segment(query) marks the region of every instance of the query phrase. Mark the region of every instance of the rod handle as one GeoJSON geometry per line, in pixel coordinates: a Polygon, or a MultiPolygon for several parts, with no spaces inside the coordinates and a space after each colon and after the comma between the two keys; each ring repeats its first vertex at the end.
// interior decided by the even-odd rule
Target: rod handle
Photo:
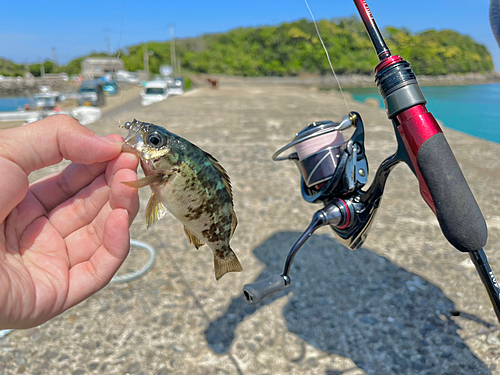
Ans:
{"type": "Polygon", "coordinates": [[[433,202],[436,216],[442,231],[449,242],[457,249],[464,252],[476,251],[484,247],[487,241],[487,226],[480,209],[471,191],[456,159],[443,133],[437,133],[425,141],[420,147],[417,157],[417,166],[424,180],[420,182],[422,192],[423,184],[427,187],[433,202]]]}

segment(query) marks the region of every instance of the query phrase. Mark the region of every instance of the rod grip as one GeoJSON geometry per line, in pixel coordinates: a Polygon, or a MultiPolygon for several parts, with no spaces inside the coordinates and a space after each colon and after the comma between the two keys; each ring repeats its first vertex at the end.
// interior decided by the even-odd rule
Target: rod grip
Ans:
{"type": "Polygon", "coordinates": [[[244,296],[247,301],[251,304],[256,304],[266,297],[274,293],[284,290],[288,285],[285,280],[285,276],[281,275],[274,275],[264,280],[252,284],[248,284],[243,287],[244,296]]]}
{"type": "Polygon", "coordinates": [[[487,226],[480,209],[469,187],[454,155],[443,133],[437,133],[425,141],[420,147],[417,157],[417,165],[427,186],[433,201],[437,218],[442,231],[449,242],[460,251],[467,252],[478,250],[485,246],[487,239],[487,226]]]}

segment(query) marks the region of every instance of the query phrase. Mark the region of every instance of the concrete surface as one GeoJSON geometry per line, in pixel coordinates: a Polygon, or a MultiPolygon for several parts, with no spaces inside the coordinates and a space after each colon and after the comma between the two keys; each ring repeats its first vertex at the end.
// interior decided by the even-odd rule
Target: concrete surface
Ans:
{"type": "MultiPolygon", "coordinates": [[[[155,267],[141,279],[125,284],[111,284],[85,302],[38,328],[15,332],[0,341],[0,374],[271,374],[322,374],[326,375],[397,374],[500,374],[500,330],[488,297],[467,255],[452,248],[441,233],[436,220],[419,195],[417,181],[405,165],[398,166],[392,173],[377,217],[363,248],[353,252],[342,246],[329,228],[318,229],[295,258],[291,274],[293,282],[287,292],[273,297],[255,309],[242,300],[242,285],[280,271],[286,254],[318,208],[301,200],[298,171],[291,162],[273,162],[270,155],[293,138],[294,134],[314,120],[339,120],[347,111],[338,93],[291,86],[263,85],[247,80],[226,79],[216,91],[204,87],[145,108],[134,106],[122,113],[114,113],[89,126],[99,134],[124,133],[117,125],[135,118],[160,125],[192,141],[219,159],[231,177],[239,223],[231,243],[243,265],[244,273],[226,275],[218,282],[214,280],[212,254],[205,246],[197,251],[187,243],[181,224],[170,215],[146,232],[144,212],[150,191],[141,189],[141,210],[131,229],[133,238],[151,243],[159,253],[155,267]],[[457,318],[450,314],[455,310],[462,312],[457,318]]],[[[500,276],[500,200],[498,164],[500,145],[444,129],[489,225],[489,241],[486,250],[493,270],[500,276]]],[[[395,149],[393,130],[383,111],[349,100],[350,109],[360,112],[365,124],[367,153],[373,177],[377,165],[395,149]]],[[[147,255],[134,248],[119,274],[142,267],[147,255]]],[[[35,173],[35,179],[62,166],[35,173]]]]}

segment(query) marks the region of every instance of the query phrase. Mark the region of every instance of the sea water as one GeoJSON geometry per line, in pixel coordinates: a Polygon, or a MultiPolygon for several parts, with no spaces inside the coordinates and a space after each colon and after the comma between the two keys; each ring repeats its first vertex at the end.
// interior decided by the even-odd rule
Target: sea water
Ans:
{"type": "MultiPolygon", "coordinates": [[[[421,87],[427,102],[427,109],[439,120],[446,126],[466,133],[471,135],[495,142],[500,143],[500,84],[493,84],[462,86],[449,86],[421,87]]],[[[383,102],[376,88],[361,88],[357,89],[344,89],[352,94],[353,99],[363,102],[367,98],[376,98],[379,102],[382,109],[384,107],[383,102]]]]}
{"type": "Polygon", "coordinates": [[[31,100],[27,97],[8,97],[6,98],[0,98],[0,112],[11,111],[15,111],[19,109],[24,107],[25,104],[29,104],[31,100]]]}

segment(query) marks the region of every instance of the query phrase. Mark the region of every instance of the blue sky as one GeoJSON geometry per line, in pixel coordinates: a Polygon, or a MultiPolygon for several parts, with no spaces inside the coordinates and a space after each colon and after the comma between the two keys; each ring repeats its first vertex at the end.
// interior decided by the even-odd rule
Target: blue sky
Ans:
{"type": "MultiPolygon", "coordinates": [[[[169,25],[175,25],[176,38],[200,36],[205,33],[222,32],[239,27],[274,25],[310,17],[303,0],[203,1],[199,0],[187,1],[142,1],[138,0],[84,1],[6,1],[1,5],[0,20],[0,56],[21,63],[26,61],[31,63],[52,58],[52,47],[55,47],[60,65],[76,57],[95,51],[106,51],[105,35],[108,28],[112,52],[122,47],[148,41],[163,41],[169,39],[169,25]]],[[[389,0],[366,0],[380,28],[387,26],[406,27],[415,32],[431,29],[452,29],[470,36],[476,41],[487,46],[494,59],[496,70],[500,72],[500,50],[492,34],[488,18],[489,0],[467,0],[450,2],[439,0],[420,0],[416,2],[389,0]]],[[[358,15],[354,3],[349,0],[308,0],[316,19],[358,15]]]]}

